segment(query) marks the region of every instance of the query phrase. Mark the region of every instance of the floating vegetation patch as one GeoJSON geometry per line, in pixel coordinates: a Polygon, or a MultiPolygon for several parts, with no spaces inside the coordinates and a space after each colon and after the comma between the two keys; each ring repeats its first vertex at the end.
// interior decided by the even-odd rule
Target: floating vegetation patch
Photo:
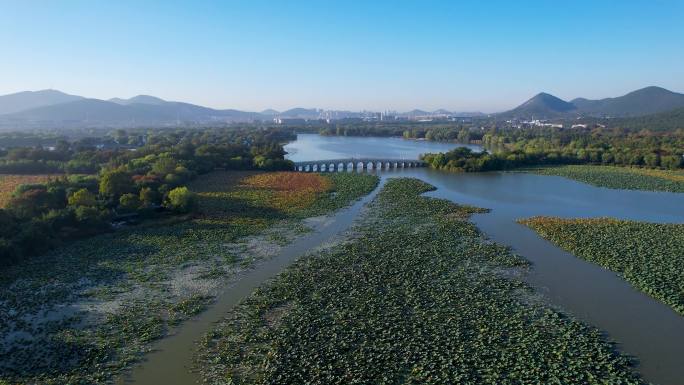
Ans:
{"type": "Polygon", "coordinates": [[[598,331],[562,314],[539,301],[531,288],[508,272],[526,269],[529,263],[502,246],[484,240],[469,219],[470,214],[483,210],[419,195],[433,187],[416,179],[401,178],[388,181],[355,231],[352,239],[299,260],[272,281],[258,289],[203,338],[197,364],[206,383],[223,384],[642,384],[641,380],[632,371],[629,360],[615,352],[598,331]]]}
{"type": "Polygon", "coordinates": [[[684,193],[684,175],[679,171],[661,170],[637,168],[609,166],[587,165],[567,165],[563,166],[528,169],[532,172],[543,175],[551,175],[560,176],[576,180],[596,186],[619,189],[658,191],[684,193]]]}
{"type": "Polygon", "coordinates": [[[378,182],[378,177],[366,175],[308,175],[303,179],[288,173],[255,173],[224,171],[201,176],[189,186],[199,197],[197,213],[182,220],[151,222],[67,244],[39,258],[31,259],[0,271],[0,383],[81,384],[106,383],[149,350],[151,342],[166,335],[172,327],[200,312],[212,301],[217,291],[242,269],[250,267],[256,260],[273,255],[281,246],[307,230],[300,219],[310,214],[320,215],[347,205],[373,190],[378,182]],[[292,208],[286,204],[291,194],[296,195],[303,191],[314,198],[292,208]]]}
{"type": "Polygon", "coordinates": [[[549,217],[535,217],[519,221],[537,231],[541,236],[579,257],[602,266],[618,273],[635,287],[670,306],[679,313],[684,315],[684,224],[662,224],[604,218],[584,219],[568,219],[549,217]]]}

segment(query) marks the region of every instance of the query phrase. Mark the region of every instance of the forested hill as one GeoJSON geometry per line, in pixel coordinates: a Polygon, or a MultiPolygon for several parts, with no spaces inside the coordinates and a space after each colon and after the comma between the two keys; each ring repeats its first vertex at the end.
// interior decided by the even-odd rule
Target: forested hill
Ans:
{"type": "Polygon", "coordinates": [[[616,127],[636,131],[640,130],[663,131],[674,131],[680,129],[684,130],[684,107],[665,112],[638,117],[626,118],[614,118],[610,119],[588,118],[583,119],[582,121],[588,123],[602,124],[608,127],[616,127]]]}
{"type": "Polygon", "coordinates": [[[516,108],[497,115],[503,119],[519,118],[530,119],[544,119],[562,117],[636,117],[665,112],[684,107],[684,94],[677,93],[660,87],[649,86],[618,97],[593,100],[582,98],[576,98],[569,102],[563,100],[547,93],[540,93],[516,108]]]}

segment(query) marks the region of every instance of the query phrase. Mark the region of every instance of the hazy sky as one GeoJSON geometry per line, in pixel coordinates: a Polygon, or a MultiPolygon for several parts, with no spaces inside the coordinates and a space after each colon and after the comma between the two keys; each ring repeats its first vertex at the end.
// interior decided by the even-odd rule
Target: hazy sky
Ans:
{"type": "Polygon", "coordinates": [[[0,0],[0,94],[49,88],[96,98],[127,97],[142,93],[219,108],[258,110],[267,108],[284,109],[297,106],[343,109],[436,109],[496,111],[511,108],[542,90],[563,98],[616,96],[651,84],[684,93],[684,0],[506,1],[349,1],[140,1],[0,0]]]}

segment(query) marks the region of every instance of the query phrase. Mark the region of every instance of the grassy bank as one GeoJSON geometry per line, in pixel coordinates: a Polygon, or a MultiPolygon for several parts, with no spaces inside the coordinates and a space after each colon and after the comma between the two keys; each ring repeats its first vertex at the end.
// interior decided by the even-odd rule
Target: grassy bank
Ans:
{"type": "Polygon", "coordinates": [[[551,175],[560,176],[597,186],[618,189],[658,191],[684,193],[684,172],[680,171],[676,171],[610,166],[584,165],[569,165],[563,166],[537,168],[529,169],[528,171],[543,175],[551,175]]]}
{"type": "Polygon", "coordinates": [[[484,240],[468,219],[470,214],[482,210],[418,195],[433,188],[419,180],[402,178],[389,180],[351,239],[299,261],[241,303],[202,342],[198,364],[205,381],[214,384],[407,384],[640,384],[627,359],[615,353],[599,332],[548,307],[517,276],[529,263],[498,245],[484,240]]]}
{"type": "Polygon", "coordinates": [[[68,244],[40,258],[34,259],[0,272],[0,382],[53,384],[104,383],[139,358],[150,346],[151,341],[160,338],[181,321],[203,310],[218,290],[260,258],[267,258],[277,253],[280,247],[307,229],[300,220],[306,216],[323,214],[346,205],[371,191],[377,185],[377,178],[369,175],[278,173],[215,172],[199,178],[189,187],[199,195],[198,210],[195,215],[142,225],[68,244]]]}
{"type": "Polygon", "coordinates": [[[543,217],[536,217],[519,221],[535,230],[543,237],[579,257],[602,266],[618,273],[635,287],[672,307],[676,311],[684,315],[684,224],[660,224],[602,218],[594,219],[567,219],[543,217]]]}

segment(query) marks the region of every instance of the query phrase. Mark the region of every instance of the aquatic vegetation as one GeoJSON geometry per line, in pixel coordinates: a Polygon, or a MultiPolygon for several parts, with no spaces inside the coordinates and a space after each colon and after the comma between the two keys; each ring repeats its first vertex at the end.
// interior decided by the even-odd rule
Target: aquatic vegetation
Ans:
{"type": "Polygon", "coordinates": [[[30,175],[13,175],[0,175],[0,208],[5,207],[16,187],[23,184],[39,184],[44,183],[50,179],[60,177],[61,175],[52,174],[30,175]]]}
{"type": "Polygon", "coordinates": [[[568,219],[549,217],[535,217],[518,221],[538,232],[541,236],[578,257],[602,266],[618,273],[635,287],[670,306],[676,311],[684,315],[684,224],[662,224],[604,218],[586,219],[568,219]]]}
{"type": "Polygon", "coordinates": [[[644,190],[684,193],[684,174],[679,171],[624,167],[589,165],[569,165],[554,167],[534,168],[527,171],[543,175],[551,175],[560,176],[576,180],[596,186],[617,189],[644,190]]]}
{"type": "Polygon", "coordinates": [[[276,228],[278,236],[272,247],[288,242],[304,231],[301,218],[309,213],[323,214],[348,204],[373,190],[379,178],[368,175],[312,175],[306,180],[292,178],[292,173],[266,173],[221,171],[203,175],[188,186],[198,197],[198,212],[181,218],[177,216],[66,244],[43,256],[0,271],[0,382],[53,384],[106,383],[149,350],[151,342],[164,336],[180,322],[202,311],[213,299],[216,292],[241,269],[248,268],[261,256],[250,251],[240,252],[245,237],[264,235],[260,245],[268,244],[269,231],[276,228]],[[311,190],[312,183],[318,186],[312,193],[315,198],[293,208],[282,206],[288,194],[311,190]],[[272,200],[273,195],[286,196],[281,200],[272,200]]]}
{"type": "Polygon", "coordinates": [[[201,214],[208,218],[217,216],[230,217],[243,210],[257,211],[274,218],[282,218],[288,216],[300,218],[323,214],[343,207],[374,189],[379,180],[375,175],[363,174],[333,173],[325,174],[310,174],[291,172],[259,173],[246,172],[240,173],[226,173],[216,172],[192,184],[192,188],[201,198],[199,204],[201,214]],[[233,186],[228,190],[217,190],[215,186],[225,184],[233,186]]]}
{"type": "Polygon", "coordinates": [[[501,246],[483,239],[475,226],[468,221],[470,214],[483,210],[419,195],[434,188],[418,179],[401,178],[388,181],[349,240],[301,259],[268,284],[264,285],[234,309],[202,341],[197,364],[205,382],[213,384],[606,384],[641,384],[626,358],[617,354],[599,332],[545,305],[516,274],[528,266],[528,262],[501,246]]]}

